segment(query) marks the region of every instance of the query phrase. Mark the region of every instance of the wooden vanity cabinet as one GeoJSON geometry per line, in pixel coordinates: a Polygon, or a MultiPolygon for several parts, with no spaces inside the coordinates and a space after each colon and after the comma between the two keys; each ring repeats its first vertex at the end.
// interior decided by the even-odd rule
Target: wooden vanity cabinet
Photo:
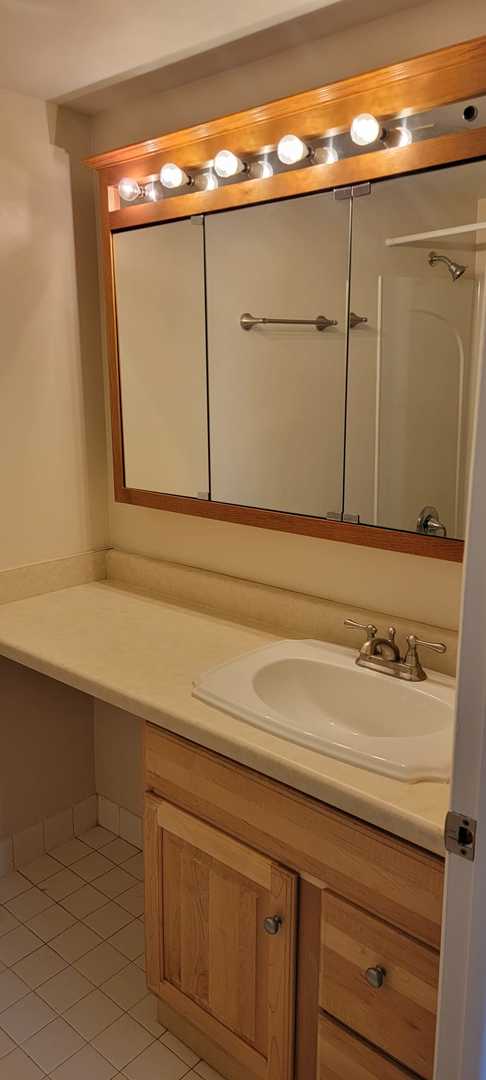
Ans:
{"type": "Polygon", "coordinates": [[[411,1077],[432,1080],[443,878],[443,860],[231,761],[147,724],[145,734],[145,772],[146,952],[148,985],[159,998],[160,1018],[229,1080],[398,1080],[411,1077]]]}

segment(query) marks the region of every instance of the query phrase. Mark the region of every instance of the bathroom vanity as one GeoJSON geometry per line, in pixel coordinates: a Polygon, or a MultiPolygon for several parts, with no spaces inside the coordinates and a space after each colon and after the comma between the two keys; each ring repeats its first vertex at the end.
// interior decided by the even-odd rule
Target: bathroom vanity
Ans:
{"type": "Polygon", "coordinates": [[[145,734],[145,781],[146,939],[148,984],[160,1000],[160,1018],[232,1080],[255,1078],[334,1080],[338,1077],[390,1080],[412,1076],[432,1078],[442,904],[443,860],[225,759],[148,725],[145,734]]]}
{"type": "MultiPolygon", "coordinates": [[[[140,717],[144,722],[145,799],[146,959],[148,985],[159,998],[160,1020],[229,1080],[307,1080],[318,1075],[319,1080],[378,1080],[432,1076],[444,865],[444,823],[450,797],[447,782],[408,783],[368,771],[255,727],[192,696],[193,682],[201,672],[273,643],[276,635],[263,627],[263,611],[279,637],[289,636],[290,624],[300,637],[331,634],[336,604],[111,551],[107,559],[108,579],[0,605],[0,653],[131,714],[137,741],[140,717]],[[259,609],[261,626],[248,626],[235,613],[259,609]]],[[[449,652],[433,659],[450,674],[454,663],[454,635],[442,631],[449,652]]],[[[360,673],[370,684],[386,677],[372,672],[360,673]]],[[[345,614],[363,618],[360,610],[342,609],[339,626],[345,614]]],[[[408,628],[399,620],[400,641],[408,628]]],[[[414,626],[424,637],[432,628],[414,626]]]]}

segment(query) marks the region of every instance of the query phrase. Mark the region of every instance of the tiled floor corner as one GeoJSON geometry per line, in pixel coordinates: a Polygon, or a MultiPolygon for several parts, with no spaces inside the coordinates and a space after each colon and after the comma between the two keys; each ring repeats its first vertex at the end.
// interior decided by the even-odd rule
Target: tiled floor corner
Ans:
{"type": "Polygon", "coordinates": [[[138,848],[98,825],[80,837],[66,841],[18,871],[0,879],[0,1080],[157,1080],[222,1080],[211,1068],[157,1022],[156,1001],[146,988],[143,953],[143,858],[138,848]]]}

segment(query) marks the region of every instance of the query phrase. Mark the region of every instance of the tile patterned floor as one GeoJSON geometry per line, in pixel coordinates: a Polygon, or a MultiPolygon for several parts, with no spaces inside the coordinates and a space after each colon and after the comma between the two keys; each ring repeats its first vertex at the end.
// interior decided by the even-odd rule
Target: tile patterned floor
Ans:
{"type": "Polygon", "coordinates": [[[79,838],[73,839],[0,881],[0,1080],[149,1080],[223,1080],[218,1074],[157,1022],[155,998],[147,991],[144,970],[143,943],[143,856],[139,850],[99,826],[79,838]]]}

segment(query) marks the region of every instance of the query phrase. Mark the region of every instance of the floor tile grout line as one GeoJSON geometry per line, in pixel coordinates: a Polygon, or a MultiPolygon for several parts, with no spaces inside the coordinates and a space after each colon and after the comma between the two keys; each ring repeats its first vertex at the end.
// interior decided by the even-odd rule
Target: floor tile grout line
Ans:
{"type": "MultiPolygon", "coordinates": [[[[39,1032],[49,1026],[49,1024],[54,1022],[58,1019],[62,1019],[78,1036],[84,1040],[85,1044],[90,1045],[94,1045],[94,1040],[111,1026],[116,1021],[112,1021],[103,1028],[98,1032],[96,1034],[92,1040],[88,1039],[78,1031],[78,1030],[69,1020],[66,1015],[66,1014],[70,1009],[84,1000],[92,993],[97,990],[103,993],[103,983],[98,987],[91,983],[90,989],[77,1000],[79,1001],[74,1002],[72,1006],[68,1006],[66,1012],[60,1012],[52,1006],[47,1002],[45,1000],[41,995],[37,994],[36,990],[29,991],[39,997],[46,1004],[51,1008],[56,1015],[41,1026],[35,1034],[39,1032]]],[[[162,1041],[164,1035],[167,1033],[168,1029],[163,1029],[162,1033],[158,1036],[154,1036],[150,1029],[145,1026],[142,1022],[133,1017],[130,1010],[136,1007],[144,998],[142,997],[139,1001],[135,1003],[127,1009],[126,1009],[121,1006],[113,999],[108,997],[110,995],[105,994],[120,1010],[120,1015],[119,1019],[124,1015],[129,1016],[133,1020],[148,1033],[152,1036],[152,1043],[148,1045],[152,1045],[153,1042],[158,1042],[162,1041]]],[[[182,1064],[186,1065],[187,1063],[178,1055],[176,1051],[169,1047],[167,1047],[178,1059],[182,1064]]],[[[27,1042],[30,1037],[22,1043],[17,1042],[15,1037],[10,1036],[16,1044],[16,1046],[22,1049],[25,1042],[27,1042]]],[[[64,974],[66,970],[77,971],[72,965],[68,965],[68,967],[58,974],[64,974]]],[[[129,1064],[139,1056],[142,1056],[137,1054],[135,1057],[125,1064],[129,1064]]],[[[69,1058],[65,1059],[67,1061],[77,1053],[79,1053],[77,1049],[69,1058]]],[[[189,1066],[187,1071],[190,1072],[195,1066],[189,1066]]],[[[1,1017],[4,1013],[0,1013],[0,1028],[2,1027],[1,1022],[1,1017]]],[[[132,965],[129,963],[126,968],[121,970],[124,971],[132,965]]],[[[149,996],[150,992],[147,988],[147,994],[144,996],[149,996]]],[[[98,1050],[96,1051],[103,1057],[105,1056],[98,1050]]],[[[188,1074],[184,1073],[181,1078],[181,1080],[188,1074]]],[[[5,1011],[8,1011],[9,1005],[5,1011]]],[[[24,997],[29,995],[27,993],[24,997]]],[[[19,1001],[24,999],[22,997],[19,1001]]],[[[202,1059],[198,1059],[198,1062],[202,1059]]],[[[51,980],[46,980],[47,982],[51,980]]],[[[55,979],[57,976],[54,976],[55,979]]],[[[118,973],[121,974],[122,972],[118,973]]]]}

